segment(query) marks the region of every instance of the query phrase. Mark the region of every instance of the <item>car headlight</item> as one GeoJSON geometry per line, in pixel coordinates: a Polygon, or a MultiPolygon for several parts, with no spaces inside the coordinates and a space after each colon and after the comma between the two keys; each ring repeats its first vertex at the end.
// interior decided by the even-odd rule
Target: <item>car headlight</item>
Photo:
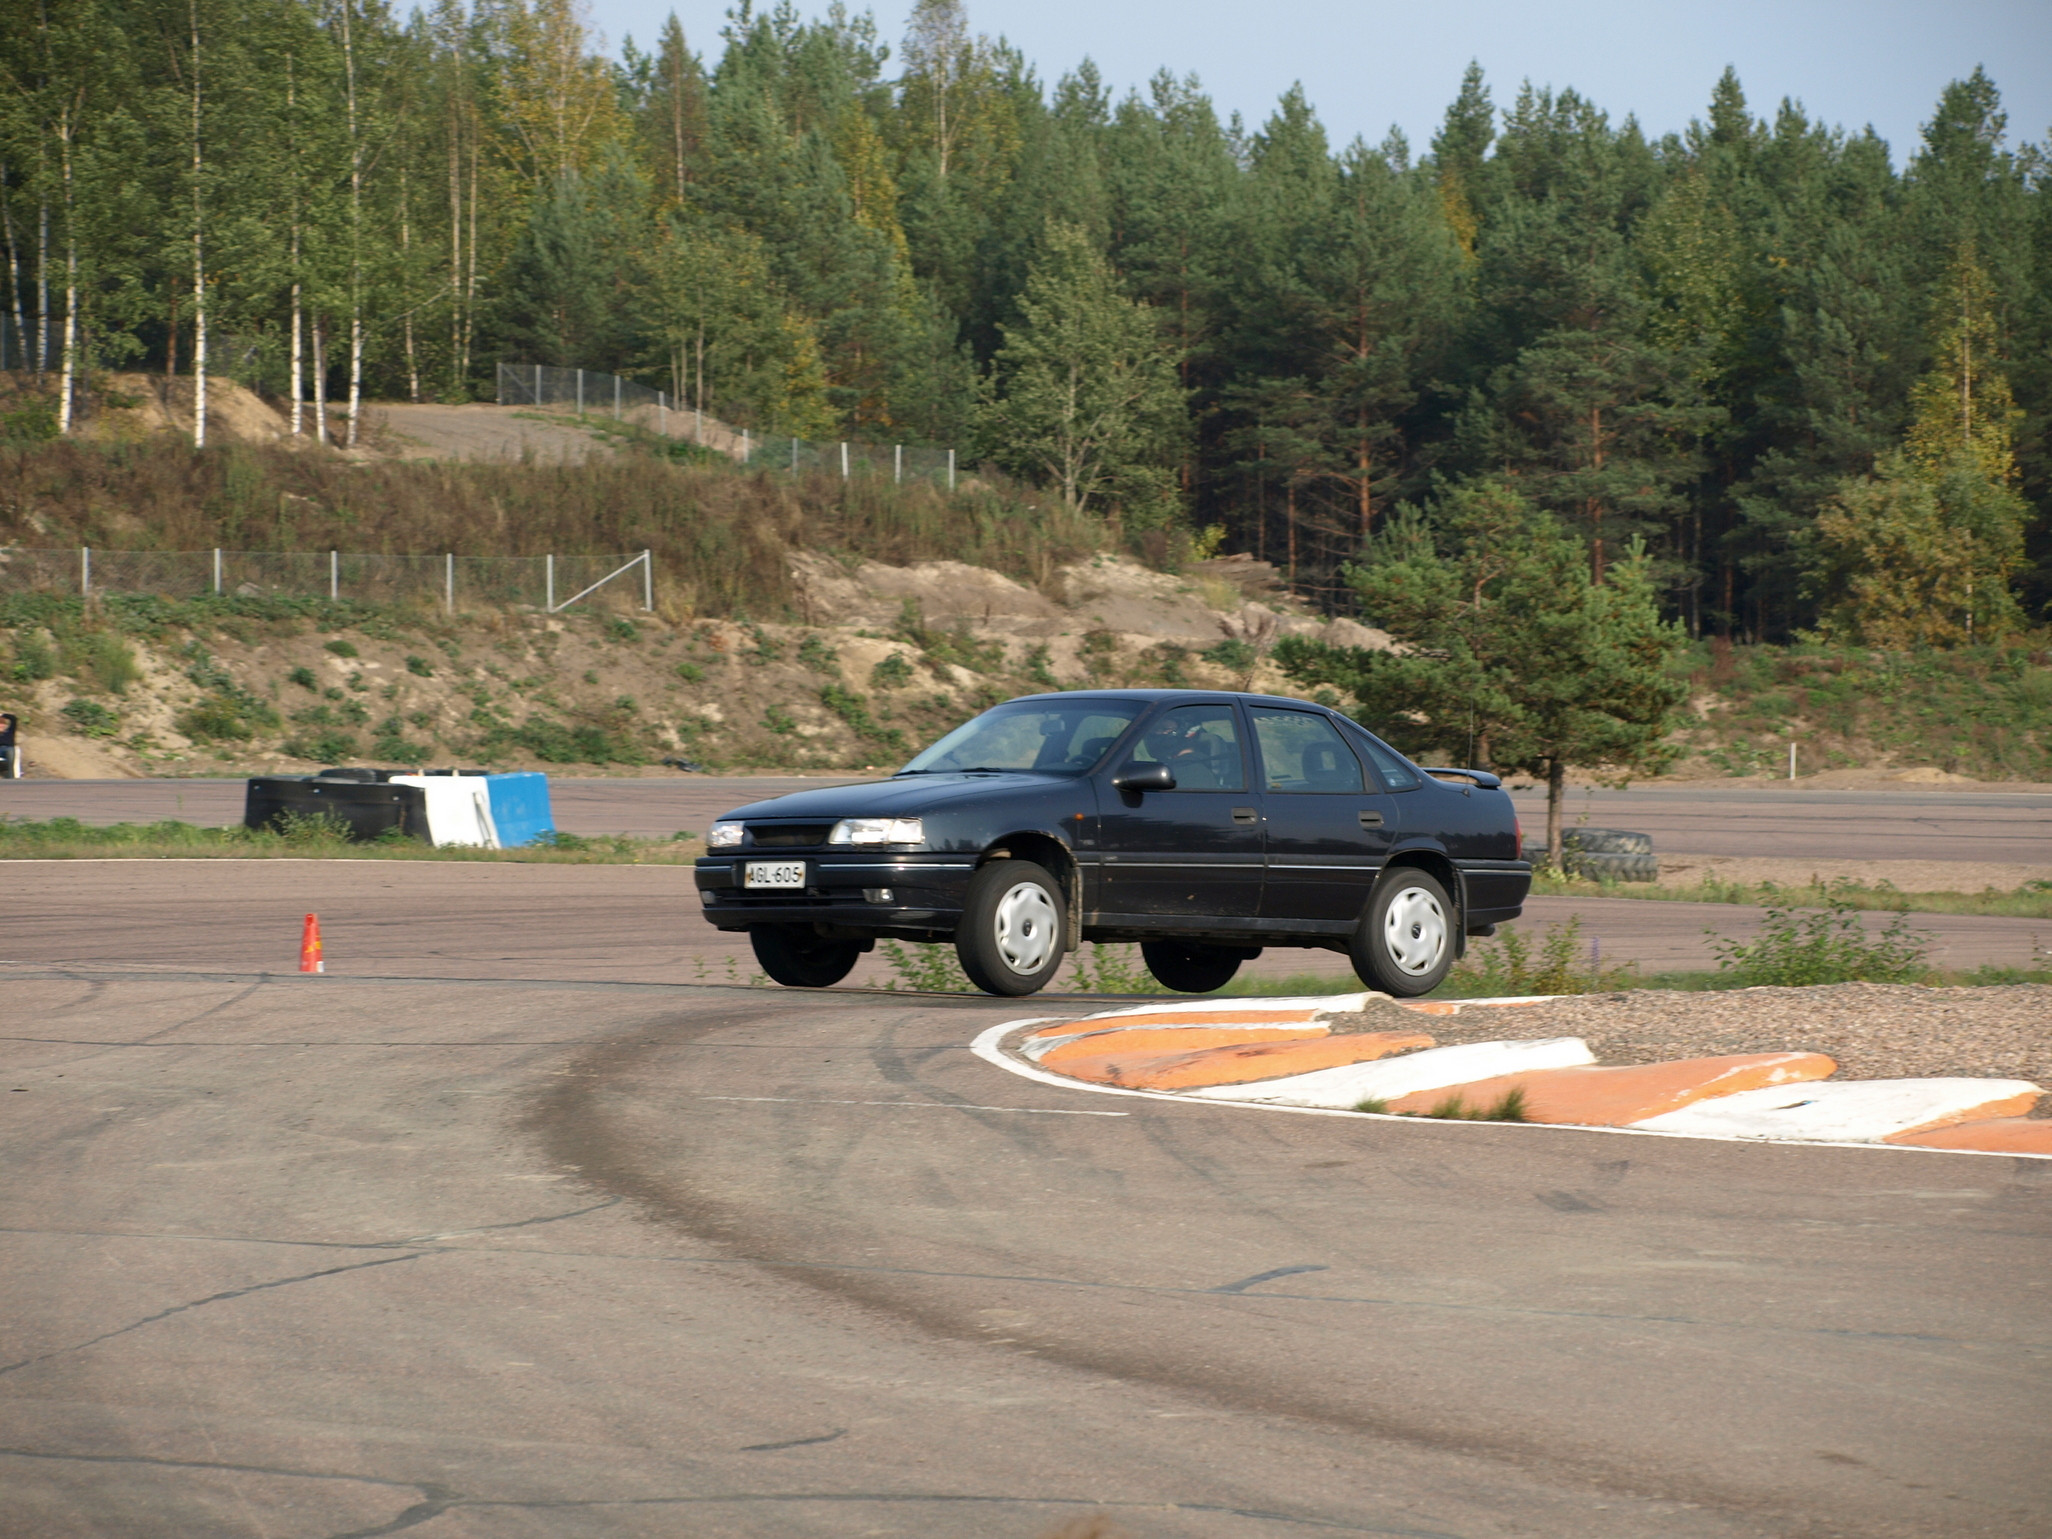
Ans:
{"type": "Polygon", "coordinates": [[[707,848],[725,848],[738,846],[743,842],[744,824],[737,822],[716,822],[711,827],[707,836],[707,848]]]}
{"type": "Polygon", "coordinates": [[[923,820],[919,818],[857,818],[840,820],[833,828],[827,841],[829,845],[919,844],[924,842],[923,820]]]}

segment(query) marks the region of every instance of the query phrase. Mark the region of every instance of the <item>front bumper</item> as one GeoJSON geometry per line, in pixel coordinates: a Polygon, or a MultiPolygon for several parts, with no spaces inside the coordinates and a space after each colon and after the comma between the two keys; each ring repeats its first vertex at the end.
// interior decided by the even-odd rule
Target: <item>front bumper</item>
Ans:
{"type": "Polygon", "coordinates": [[[958,856],[854,851],[828,854],[755,850],[698,859],[694,870],[705,919],[720,930],[737,931],[759,924],[811,923],[846,927],[867,932],[920,934],[953,932],[958,923],[976,861],[958,856]],[[804,861],[807,881],[803,889],[749,889],[743,886],[745,865],[750,860],[804,861]],[[880,901],[872,895],[887,888],[891,898],[880,901]]]}

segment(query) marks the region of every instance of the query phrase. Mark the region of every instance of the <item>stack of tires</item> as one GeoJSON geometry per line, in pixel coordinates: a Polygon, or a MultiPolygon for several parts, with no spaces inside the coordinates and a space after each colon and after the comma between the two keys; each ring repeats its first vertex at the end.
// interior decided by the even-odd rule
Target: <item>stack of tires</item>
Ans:
{"type": "MultiPolygon", "coordinates": [[[[1657,882],[1660,868],[1649,834],[1614,829],[1580,828],[1566,831],[1563,836],[1563,863],[1567,874],[1591,880],[1623,882],[1657,882]]],[[[1521,857],[1537,866],[1545,863],[1547,852],[1545,844],[1526,845],[1521,857]]]]}

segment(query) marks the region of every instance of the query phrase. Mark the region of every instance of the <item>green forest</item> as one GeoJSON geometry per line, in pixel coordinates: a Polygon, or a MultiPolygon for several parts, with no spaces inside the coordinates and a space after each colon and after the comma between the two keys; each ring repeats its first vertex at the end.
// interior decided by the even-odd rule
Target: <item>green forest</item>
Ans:
{"type": "Polygon", "coordinates": [[[818,18],[742,5],[696,50],[673,17],[652,44],[602,58],[573,0],[443,0],[403,15],[378,0],[7,0],[0,35],[0,210],[7,260],[3,363],[34,390],[10,436],[74,433],[117,371],[235,380],[277,402],[299,431],[354,440],[365,401],[489,398],[500,361],[614,370],[756,432],[949,446],[1110,526],[1136,551],[1255,554],[1313,603],[1358,609],[1360,560],[1443,507],[1505,488],[1581,542],[1593,582],[1626,561],[1690,635],[1769,643],[1808,634],[1891,649],[1982,642],[2040,625],[2052,593],[2052,200],[2043,150],[2009,136],[1996,83],[1980,70],[1945,89],[1913,147],[1812,120],[1792,101],[1759,112],[1727,71],[1686,133],[1654,139],[1575,92],[1491,81],[1471,67],[1430,142],[1332,143],[1312,103],[1292,91],[1258,124],[1220,117],[1196,80],[1161,72],[1146,91],[1115,99],[1087,59],[1049,84],[1013,46],[977,33],[960,0],[920,0],[902,40],[837,5],[818,18]]]}

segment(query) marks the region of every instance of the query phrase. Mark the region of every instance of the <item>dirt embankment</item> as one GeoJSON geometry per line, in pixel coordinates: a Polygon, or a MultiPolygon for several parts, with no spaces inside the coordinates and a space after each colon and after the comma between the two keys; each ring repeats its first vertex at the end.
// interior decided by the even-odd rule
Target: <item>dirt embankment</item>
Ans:
{"type": "Polygon", "coordinates": [[[958,562],[896,567],[799,556],[792,575],[804,624],[669,619],[628,609],[380,620],[338,631],[295,619],[219,619],[202,631],[176,626],[110,640],[29,628],[7,637],[14,673],[48,674],[9,696],[24,717],[28,774],[69,778],[291,770],[339,762],[605,765],[623,773],[676,758],[723,768],[851,769],[892,765],[981,706],[1038,689],[1180,682],[1202,687],[1288,690],[1267,652],[1280,635],[1305,634],[1351,645],[1387,645],[1380,632],[1307,614],[1274,595],[1271,571],[1255,562],[1212,562],[1183,579],[1109,557],[1058,570],[1042,591],[958,562]]]}

